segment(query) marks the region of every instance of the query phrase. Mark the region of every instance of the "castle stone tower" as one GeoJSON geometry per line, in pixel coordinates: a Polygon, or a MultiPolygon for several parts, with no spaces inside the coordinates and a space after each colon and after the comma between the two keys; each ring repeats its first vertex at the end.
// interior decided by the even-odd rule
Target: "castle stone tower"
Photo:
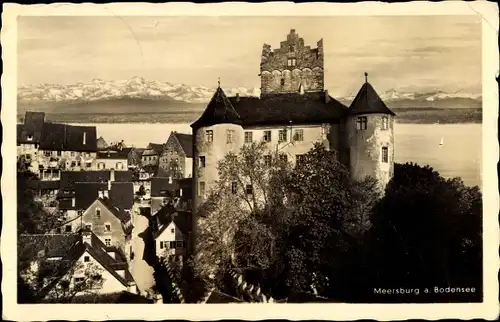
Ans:
{"type": "Polygon", "coordinates": [[[349,113],[346,120],[345,127],[347,136],[345,137],[347,146],[349,150],[349,165],[350,171],[354,179],[361,180],[368,176],[375,177],[379,183],[379,188],[383,191],[390,180],[393,176],[394,168],[394,134],[393,127],[395,114],[384,103],[368,81],[368,74],[365,72],[365,82],[349,107],[349,113]]]}
{"type": "Polygon", "coordinates": [[[217,166],[219,161],[227,154],[231,152],[237,153],[244,144],[244,133],[241,124],[241,119],[222,89],[219,86],[201,117],[191,125],[193,133],[193,169],[192,173],[193,181],[193,218],[192,226],[193,232],[192,236],[196,241],[197,235],[198,208],[206,199],[219,178],[217,166]]]}
{"type": "Polygon", "coordinates": [[[291,29],[286,40],[281,42],[280,48],[272,50],[270,45],[264,44],[262,52],[260,72],[261,82],[261,95],[283,93],[295,93],[300,91],[307,92],[320,92],[324,90],[324,64],[323,43],[322,39],[317,42],[317,48],[312,48],[304,45],[304,40],[298,36],[294,29],[291,29]]]}

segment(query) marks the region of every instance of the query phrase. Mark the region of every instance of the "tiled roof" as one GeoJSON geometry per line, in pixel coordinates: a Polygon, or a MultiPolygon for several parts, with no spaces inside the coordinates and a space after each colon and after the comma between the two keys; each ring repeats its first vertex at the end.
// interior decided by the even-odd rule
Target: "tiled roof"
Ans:
{"type": "Polygon", "coordinates": [[[193,128],[197,128],[201,127],[224,123],[238,124],[242,124],[242,119],[230,100],[227,97],[222,89],[218,87],[212,98],[200,118],[191,125],[193,128]]]}
{"type": "Polygon", "coordinates": [[[349,107],[349,111],[351,115],[365,114],[376,113],[380,113],[394,115],[396,114],[390,110],[382,100],[371,85],[369,82],[365,82],[349,107]]]}
{"type": "Polygon", "coordinates": [[[185,212],[175,211],[171,205],[167,205],[159,210],[154,217],[155,221],[160,224],[157,231],[154,235],[154,239],[161,235],[171,222],[174,222],[175,224],[181,231],[184,236],[187,237],[189,232],[191,232],[192,225],[190,212],[185,212]]]}
{"type": "Polygon", "coordinates": [[[147,151],[151,151],[154,152],[155,155],[159,155],[163,152],[164,144],[150,143],[149,144],[145,150],[143,151],[142,155],[154,155],[147,151]]]}
{"type": "Polygon", "coordinates": [[[134,281],[130,273],[126,268],[125,273],[125,277],[123,277],[112,267],[119,262],[111,257],[106,251],[106,245],[94,234],[90,232],[83,232],[82,230],[81,234],[90,233],[91,235],[91,245],[82,241],[81,237],[76,234],[78,236],[78,240],[68,249],[66,255],[56,264],[59,264],[56,273],[56,279],[43,289],[40,295],[45,296],[74,265],[79,258],[87,251],[95,260],[101,264],[103,268],[111,274],[115,278],[126,287],[134,281]]]}
{"type": "MultiPolygon", "coordinates": [[[[75,182],[92,182],[103,183],[109,181],[110,177],[110,170],[102,170],[100,171],[65,171],[61,172],[61,190],[73,190],[75,182]]],[[[114,171],[115,182],[132,182],[132,171],[114,171]]]]}
{"type": "Polygon", "coordinates": [[[18,237],[18,252],[19,256],[28,260],[35,259],[40,251],[44,251],[44,257],[48,258],[55,257],[64,257],[76,241],[79,240],[78,234],[24,234],[18,237]]]}
{"type": "Polygon", "coordinates": [[[111,149],[105,150],[101,150],[97,152],[97,158],[100,159],[127,159],[129,154],[132,149],[133,148],[123,148],[120,150],[109,150],[111,149]]]}
{"type": "Polygon", "coordinates": [[[75,185],[75,203],[76,209],[84,210],[88,208],[99,196],[99,191],[107,190],[107,183],[85,182],[76,182],[75,185]]]}
{"type": "Polygon", "coordinates": [[[151,179],[151,197],[170,197],[174,196],[175,192],[178,188],[178,184],[173,180],[172,180],[171,184],[169,178],[158,177],[154,177],[152,178],[151,179]]]}
{"type": "Polygon", "coordinates": [[[130,214],[122,209],[117,208],[112,202],[109,198],[99,198],[99,201],[109,210],[123,223],[124,223],[130,220],[130,214]]]}
{"type": "Polygon", "coordinates": [[[174,137],[175,136],[184,152],[188,158],[192,158],[193,156],[193,137],[191,134],[187,134],[183,133],[173,132],[174,137]]]}
{"type": "Polygon", "coordinates": [[[111,186],[111,191],[109,192],[109,196],[111,200],[112,204],[120,209],[132,209],[134,201],[133,182],[113,182],[111,186]]]}
{"type": "MultiPolygon", "coordinates": [[[[268,94],[260,98],[256,97],[231,97],[225,101],[229,102],[230,106],[237,117],[227,118],[220,117],[221,113],[216,111],[218,110],[210,102],[205,111],[197,121],[191,125],[194,128],[222,123],[242,124],[244,126],[267,125],[280,125],[299,124],[309,124],[338,122],[338,120],[348,112],[347,107],[324,92],[312,92],[308,93],[292,93],[268,94]]],[[[229,107],[225,110],[230,110],[229,107]]]]}
{"type": "Polygon", "coordinates": [[[42,132],[40,142],[40,149],[45,150],[75,151],[88,152],[93,152],[97,151],[96,128],[95,126],[76,126],[64,124],[50,123],[43,123],[42,132]]]}
{"type": "Polygon", "coordinates": [[[17,139],[18,143],[39,143],[40,141],[42,129],[44,122],[45,117],[45,113],[41,112],[25,112],[24,124],[17,124],[17,139]],[[28,136],[32,136],[32,140],[28,140],[28,136]]]}

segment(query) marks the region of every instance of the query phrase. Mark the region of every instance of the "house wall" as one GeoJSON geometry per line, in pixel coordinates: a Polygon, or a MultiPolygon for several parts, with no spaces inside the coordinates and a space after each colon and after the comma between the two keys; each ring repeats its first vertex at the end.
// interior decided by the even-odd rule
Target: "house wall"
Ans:
{"type": "Polygon", "coordinates": [[[81,225],[84,227],[89,224],[92,225],[91,229],[94,234],[101,239],[104,244],[106,239],[111,239],[111,245],[119,247],[123,250],[125,250],[125,237],[121,221],[114,215],[97,199],[87,210],[85,210],[82,216],[82,221],[81,225]],[[100,219],[96,215],[96,209],[100,208],[100,219]],[[105,226],[107,224],[111,225],[111,230],[107,232],[105,226]]]}
{"type": "Polygon", "coordinates": [[[171,255],[175,255],[177,256],[186,254],[186,248],[177,248],[173,249],[165,248],[161,248],[160,245],[161,241],[165,244],[166,242],[168,247],[171,241],[182,241],[187,242],[185,239],[183,234],[180,229],[176,226],[174,222],[171,222],[165,230],[163,231],[161,235],[156,238],[155,243],[155,252],[157,257],[165,257],[171,255]]]}
{"type": "Polygon", "coordinates": [[[57,168],[63,170],[71,171],[92,170],[96,170],[96,152],[88,152],[66,151],[39,150],[38,155],[38,161],[39,165],[42,165],[45,169],[50,168],[57,168]],[[91,162],[84,162],[89,161],[91,162]]]}
{"type": "Polygon", "coordinates": [[[146,150],[141,159],[142,166],[151,165],[157,165],[159,161],[158,155],[148,150],[146,150]]]}
{"type": "Polygon", "coordinates": [[[165,149],[161,155],[159,161],[159,166],[163,168],[166,171],[167,175],[171,175],[174,178],[183,178],[186,170],[186,164],[185,162],[186,156],[180,145],[174,135],[170,135],[165,146],[165,149]],[[172,169],[173,166],[177,166],[177,169],[172,169]]]}
{"type": "Polygon", "coordinates": [[[128,169],[128,159],[115,159],[101,158],[97,158],[96,161],[96,166],[97,170],[110,170],[112,169],[120,171],[127,171],[128,169]]]}
{"type": "Polygon", "coordinates": [[[301,83],[306,91],[319,91],[323,90],[324,84],[324,61],[322,40],[318,41],[317,48],[312,48],[304,45],[304,39],[299,37],[295,30],[291,30],[286,40],[281,42],[279,48],[272,50],[270,45],[264,44],[261,57],[261,93],[265,94],[270,93],[276,93],[297,92],[301,83]],[[288,63],[288,59],[295,59],[295,65],[291,67],[288,63]],[[289,48],[293,45],[293,51],[289,48]]]}
{"type": "Polygon", "coordinates": [[[382,191],[393,176],[394,168],[394,142],[393,127],[394,117],[386,114],[366,114],[348,118],[346,122],[346,131],[347,129],[346,143],[349,150],[349,168],[354,179],[361,180],[368,176],[375,177],[379,182],[379,187],[382,191]],[[357,117],[367,117],[367,126],[366,130],[357,130],[356,125],[357,117]],[[382,147],[388,147],[388,163],[382,162],[382,147]],[[382,130],[382,117],[389,117],[389,125],[387,130],[382,130]]]}
{"type": "Polygon", "coordinates": [[[187,156],[184,160],[184,178],[191,178],[192,176],[193,162],[193,158],[188,158],[187,156]]]}

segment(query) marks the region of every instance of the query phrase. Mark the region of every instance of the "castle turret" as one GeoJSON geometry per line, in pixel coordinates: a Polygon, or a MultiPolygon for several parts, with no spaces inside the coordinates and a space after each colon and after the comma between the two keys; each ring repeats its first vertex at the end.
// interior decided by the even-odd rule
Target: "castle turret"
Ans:
{"type": "Polygon", "coordinates": [[[201,117],[191,125],[193,133],[193,220],[193,240],[196,240],[197,214],[197,210],[206,198],[218,179],[217,163],[228,153],[231,152],[237,153],[243,145],[244,135],[240,115],[238,114],[220,86],[219,86],[201,117]]]}
{"type": "Polygon", "coordinates": [[[281,42],[280,48],[272,50],[270,45],[264,43],[261,58],[261,66],[260,70],[261,84],[261,95],[283,93],[294,93],[298,92],[301,84],[305,92],[319,92],[324,90],[324,67],[323,40],[317,41],[317,48],[312,48],[304,45],[304,39],[299,37],[294,28],[290,30],[286,40],[281,42]]]}
{"type": "Polygon", "coordinates": [[[368,81],[368,74],[365,72],[365,82],[354,99],[350,106],[348,115],[345,121],[346,139],[346,143],[349,150],[349,158],[348,162],[351,174],[355,180],[362,180],[367,176],[371,176],[377,179],[381,190],[385,189],[386,185],[393,176],[394,168],[394,139],[393,126],[395,114],[385,104],[368,81]]]}

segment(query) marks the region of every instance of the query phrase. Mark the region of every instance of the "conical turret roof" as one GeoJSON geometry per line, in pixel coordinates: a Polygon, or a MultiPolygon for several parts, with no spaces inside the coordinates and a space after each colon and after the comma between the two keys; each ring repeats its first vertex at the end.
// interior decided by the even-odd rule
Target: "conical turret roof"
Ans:
{"type": "Polygon", "coordinates": [[[348,109],[351,115],[363,114],[380,113],[394,115],[396,114],[390,110],[382,100],[370,83],[366,81],[361,88],[348,109]]]}
{"type": "Polygon", "coordinates": [[[218,124],[228,123],[235,124],[241,124],[241,120],[240,116],[236,111],[231,103],[220,86],[219,86],[207,106],[201,117],[191,125],[192,128],[196,128],[218,124]]]}

